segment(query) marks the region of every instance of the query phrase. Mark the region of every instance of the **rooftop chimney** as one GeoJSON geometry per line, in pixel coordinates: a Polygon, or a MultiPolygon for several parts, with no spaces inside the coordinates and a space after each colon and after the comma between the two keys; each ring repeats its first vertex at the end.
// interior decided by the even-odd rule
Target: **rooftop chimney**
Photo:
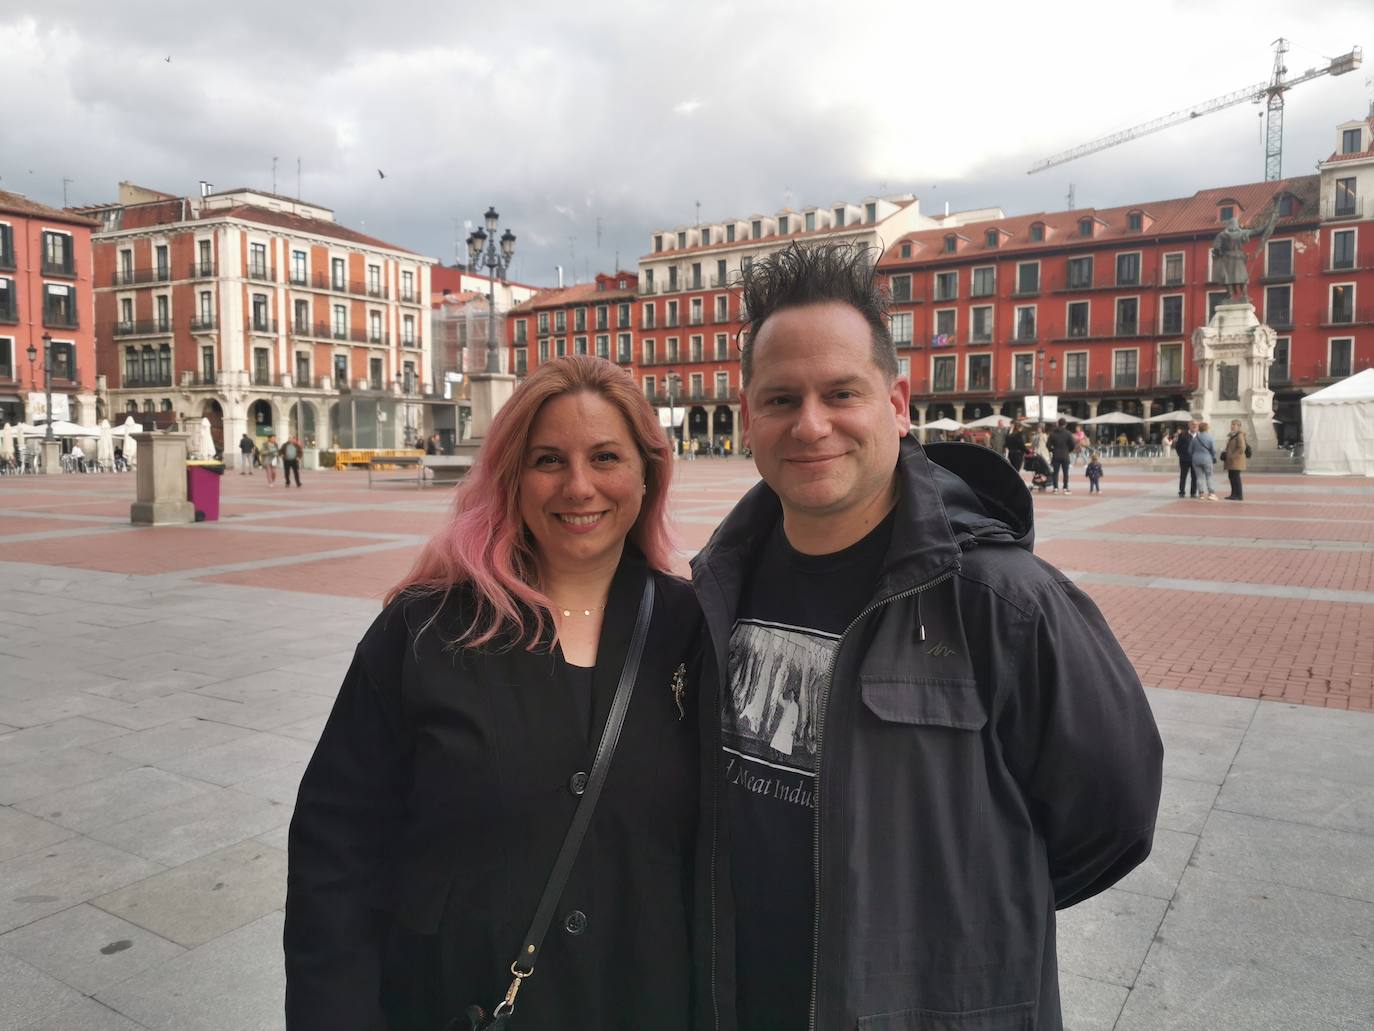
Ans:
{"type": "Polygon", "coordinates": [[[556,268],[558,283],[558,288],[562,289],[564,286],[563,266],[557,264],[556,268]]]}

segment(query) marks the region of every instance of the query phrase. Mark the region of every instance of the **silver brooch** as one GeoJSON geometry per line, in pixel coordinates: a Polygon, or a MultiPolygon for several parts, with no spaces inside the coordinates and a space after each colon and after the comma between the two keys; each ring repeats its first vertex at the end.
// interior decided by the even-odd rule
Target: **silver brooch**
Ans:
{"type": "Polygon", "coordinates": [[[684,700],[686,689],[686,676],[687,672],[685,664],[680,664],[674,673],[671,680],[671,689],[679,714],[680,722],[685,716],[684,700]]]}

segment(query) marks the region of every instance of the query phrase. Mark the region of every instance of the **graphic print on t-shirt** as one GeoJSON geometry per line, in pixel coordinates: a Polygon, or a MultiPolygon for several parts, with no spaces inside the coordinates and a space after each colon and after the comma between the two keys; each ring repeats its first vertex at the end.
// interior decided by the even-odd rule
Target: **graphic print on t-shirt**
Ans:
{"type": "Polygon", "coordinates": [[[729,654],[729,693],[724,701],[722,715],[723,745],[727,754],[727,782],[742,785],[755,794],[810,806],[811,784],[799,791],[799,776],[809,778],[815,774],[815,702],[829,667],[839,636],[791,625],[746,619],[738,621],[732,631],[729,654]]]}

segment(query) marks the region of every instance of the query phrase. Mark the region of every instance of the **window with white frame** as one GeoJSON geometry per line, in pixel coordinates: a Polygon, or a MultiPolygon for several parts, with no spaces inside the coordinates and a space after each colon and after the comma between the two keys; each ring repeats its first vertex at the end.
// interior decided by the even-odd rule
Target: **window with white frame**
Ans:
{"type": "Polygon", "coordinates": [[[1356,264],[1356,230],[1352,228],[1334,231],[1331,235],[1331,259],[1330,268],[1334,270],[1354,269],[1356,264]]]}
{"type": "Polygon", "coordinates": [[[696,297],[691,299],[690,310],[690,319],[692,325],[699,325],[703,324],[704,318],[703,311],[704,307],[702,298],[696,297]]]}
{"type": "Polygon", "coordinates": [[[1269,240],[1266,246],[1266,275],[1272,277],[1293,276],[1293,241],[1289,239],[1269,240]]]}
{"type": "Polygon", "coordinates": [[[655,328],[656,322],[656,306],[654,302],[648,302],[643,304],[642,319],[642,328],[649,329],[655,328]]]}
{"type": "Polygon", "coordinates": [[[1037,339],[1037,310],[1035,305],[1018,306],[1015,310],[1015,338],[1019,341],[1032,341],[1037,339]]]}
{"type": "Polygon", "coordinates": [[[728,335],[724,333],[716,333],[714,343],[714,359],[717,361],[725,361],[728,357],[728,335]]]}
{"type": "Polygon", "coordinates": [[[679,337],[669,337],[666,341],[666,359],[670,362],[677,362],[679,359],[679,337]]]}
{"type": "Polygon", "coordinates": [[[912,342],[912,313],[898,312],[890,315],[890,331],[895,345],[899,347],[910,346],[912,342]]]}
{"type": "Polygon", "coordinates": [[[344,305],[332,305],[332,334],[334,338],[339,340],[346,339],[347,333],[347,307],[344,305]]]}
{"type": "Polygon", "coordinates": [[[346,289],[346,260],[342,258],[331,258],[331,285],[332,289],[341,291],[346,289]]]}
{"type": "Polygon", "coordinates": [[[971,391],[990,391],[992,387],[992,356],[988,354],[969,354],[967,358],[966,379],[967,389],[971,391]]]}
{"type": "Polygon", "coordinates": [[[1208,320],[1209,324],[1215,314],[1216,308],[1220,305],[1226,303],[1229,295],[1227,291],[1224,290],[1220,291],[1210,291],[1207,296],[1208,300],[1208,320]]]}
{"type": "Polygon", "coordinates": [[[956,271],[936,273],[935,280],[935,293],[934,300],[939,301],[952,300],[958,297],[958,276],[956,271]]]}
{"type": "Polygon", "coordinates": [[[1168,343],[1159,345],[1156,367],[1156,386],[1174,386],[1182,384],[1183,378],[1183,343],[1168,343]]]}
{"type": "Polygon", "coordinates": [[[14,343],[13,338],[0,338],[0,380],[15,380],[14,343]]]}
{"type": "Polygon", "coordinates": [[[587,327],[586,307],[578,306],[574,311],[574,331],[585,331],[587,327]]]}
{"type": "Polygon", "coordinates": [[[653,364],[657,361],[656,342],[654,338],[648,338],[643,341],[642,346],[642,360],[644,364],[653,364]]]}
{"type": "Polygon", "coordinates": [[[556,357],[561,357],[567,354],[566,337],[555,337],[555,353],[556,357]]]}
{"type": "Polygon", "coordinates": [[[715,374],[715,398],[721,400],[728,399],[730,390],[729,383],[729,375],[728,371],[717,371],[715,374]]]}
{"type": "Polygon", "coordinates": [[[610,339],[608,334],[597,334],[594,340],[595,352],[598,357],[605,359],[609,359],[609,341],[610,339]]]}
{"type": "Polygon", "coordinates": [[[993,296],[995,292],[995,267],[991,266],[975,267],[972,271],[970,297],[984,297],[993,296]]]}
{"type": "Polygon", "coordinates": [[[690,374],[690,382],[691,399],[696,400],[704,399],[704,373],[694,372],[690,374]]]}
{"type": "Polygon", "coordinates": [[[588,352],[588,341],[586,336],[574,336],[574,353],[580,355],[586,355],[588,352]]]}
{"type": "Polygon", "coordinates": [[[268,275],[266,243],[249,243],[249,276],[257,279],[266,279],[268,275]]]}
{"type": "Polygon", "coordinates": [[[1137,387],[1138,351],[1133,348],[1113,351],[1113,388],[1118,389],[1137,387]]]}
{"type": "Polygon", "coordinates": [[[1067,352],[1064,357],[1064,390],[1069,391],[1077,391],[1086,390],[1088,383],[1088,352],[1067,352]]]}
{"type": "Polygon", "coordinates": [[[1354,344],[1354,338],[1334,338],[1328,341],[1328,376],[1332,378],[1342,378],[1350,376],[1353,370],[1354,344]]]}
{"type": "Polygon", "coordinates": [[[1090,335],[1090,302],[1086,301],[1068,302],[1066,307],[1067,337],[1086,337],[1090,335]]]}
{"type": "Polygon", "coordinates": [[[957,309],[942,309],[935,312],[935,326],[936,346],[942,346],[954,344],[957,331],[957,309]]]}
{"type": "Polygon", "coordinates": [[[1265,323],[1272,327],[1288,327],[1293,324],[1292,313],[1292,284],[1284,284],[1265,287],[1264,316],[1265,323]]]}
{"type": "Polygon", "coordinates": [[[1184,280],[1184,252],[1169,252],[1164,255],[1163,263],[1164,267],[1163,278],[1163,285],[1168,286],[1182,285],[1184,280]]]}
{"type": "Polygon", "coordinates": [[[913,298],[911,289],[912,277],[908,274],[891,276],[890,281],[891,300],[895,303],[908,302],[913,298]]]}
{"type": "Polygon", "coordinates": [[[656,387],[656,380],[655,376],[649,375],[643,378],[644,393],[648,399],[653,400],[655,395],[656,387]]]}
{"type": "Polygon", "coordinates": [[[1127,252],[1116,255],[1116,286],[1138,285],[1140,281],[1141,257],[1140,252],[1127,252]]]}
{"type": "Polygon", "coordinates": [[[567,327],[566,311],[561,309],[554,312],[554,331],[560,333],[566,331],[567,327]]]}
{"type": "Polygon", "coordinates": [[[1139,299],[1134,297],[1116,299],[1115,306],[1115,326],[1116,334],[1120,336],[1135,336],[1139,331],[1139,299]]]}
{"type": "Polygon", "coordinates": [[[632,335],[629,333],[619,333],[617,340],[617,361],[624,363],[628,363],[632,361],[632,335]]]}
{"type": "Polygon", "coordinates": [[[1066,263],[1066,286],[1071,289],[1082,289],[1091,288],[1093,284],[1093,258],[1089,256],[1068,259],[1066,263]]]}
{"type": "Polygon", "coordinates": [[[1161,296],[1160,306],[1160,332],[1167,334],[1182,334],[1183,327],[1184,296],[1180,294],[1161,296]]]}
{"type": "Polygon", "coordinates": [[[909,382],[910,374],[910,359],[905,357],[900,357],[898,360],[898,376],[903,379],[909,382]]]}
{"type": "Polygon", "coordinates": [[[549,359],[549,346],[547,338],[538,340],[538,357],[541,364],[546,363],[549,359]]]}
{"type": "Polygon", "coordinates": [[[972,307],[970,314],[970,343],[989,343],[993,341],[993,309],[991,305],[972,307]]]}
{"type": "Polygon", "coordinates": [[[1019,391],[1030,391],[1035,389],[1035,354],[1028,352],[1013,355],[1013,389],[1019,391]]]}
{"type": "Polygon", "coordinates": [[[717,295],[714,300],[714,321],[718,323],[728,321],[728,298],[724,295],[717,295]]]}
{"type": "Polygon", "coordinates": [[[1038,294],[1040,289],[1040,262],[1022,262],[1017,265],[1017,272],[1016,293],[1022,295],[1031,295],[1038,294]]]}
{"type": "Polygon", "coordinates": [[[370,263],[367,267],[367,291],[369,296],[377,298],[382,297],[383,293],[381,277],[381,266],[370,263]]]}
{"type": "Polygon", "coordinates": [[[694,362],[699,362],[703,360],[703,337],[700,335],[694,335],[690,337],[689,346],[689,352],[690,360],[694,362]]]}
{"type": "Polygon", "coordinates": [[[129,297],[124,297],[119,299],[119,327],[126,332],[132,332],[134,319],[134,305],[133,298],[129,297]]]}
{"type": "Polygon", "coordinates": [[[291,253],[290,280],[293,285],[307,285],[307,253],[302,250],[293,250],[291,253]]]}
{"type": "Polygon", "coordinates": [[[293,331],[298,335],[310,335],[312,331],[310,324],[309,301],[305,299],[295,299],[293,303],[293,331]]]}
{"type": "Polygon", "coordinates": [[[515,373],[518,377],[528,374],[528,351],[526,347],[514,347],[515,367],[515,373]]]}
{"type": "Polygon", "coordinates": [[[368,335],[370,343],[379,344],[383,342],[383,317],[381,311],[371,311],[368,313],[369,325],[369,333],[368,335]]]}
{"type": "Polygon", "coordinates": [[[1290,344],[1291,338],[1284,336],[1276,338],[1272,361],[1269,370],[1269,380],[1271,384],[1286,383],[1290,382],[1290,344]]]}
{"type": "Polygon", "coordinates": [[[1355,299],[1355,283],[1347,284],[1333,284],[1330,289],[1329,323],[1334,325],[1349,324],[1354,321],[1355,299]]]}
{"type": "Polygon", "coordinates": [[[931,368],[932,392],[951,392],[955,391],[956,359],[955,355],[941,355],[932,357],[931,368]]]}
{"type": "Polygon", "coordinates": [[[401,301],[413,302],[416,299],[414,281],[414,272],[410,270],[404,270],[400,272],[401,295],[401,301]]]}

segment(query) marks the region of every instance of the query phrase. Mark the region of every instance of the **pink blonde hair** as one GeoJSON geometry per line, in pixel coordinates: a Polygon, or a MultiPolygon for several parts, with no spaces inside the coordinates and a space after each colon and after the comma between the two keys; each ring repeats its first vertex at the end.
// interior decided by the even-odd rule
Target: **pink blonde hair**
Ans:
{"type": "Polygon", "coordinates": [[[543,405],[555,396],[583,392],[596,394],[615,407],[626,420],[644,465],[646,489],[638,518],[627,536],[641,550],[651,568],[667,572],[674,546],[666,512],[672,465],[670,448],[654,411],[627,371],[600,357],[573,354],[542,365],[523,382],[496,415],[474,463],[457,492],[452,519],[428,541],[410,571],[386,596],[387,604],[403,594],[447,594],[459,584],[470,585],[478,604],[472,624],[452,643],[462,647],[480,647],[508,634],[532,648],[543,633],[553,603],[538,589],[535,547],[519,512],[519,481],[523,470],[531,427],[543,405]]]}

